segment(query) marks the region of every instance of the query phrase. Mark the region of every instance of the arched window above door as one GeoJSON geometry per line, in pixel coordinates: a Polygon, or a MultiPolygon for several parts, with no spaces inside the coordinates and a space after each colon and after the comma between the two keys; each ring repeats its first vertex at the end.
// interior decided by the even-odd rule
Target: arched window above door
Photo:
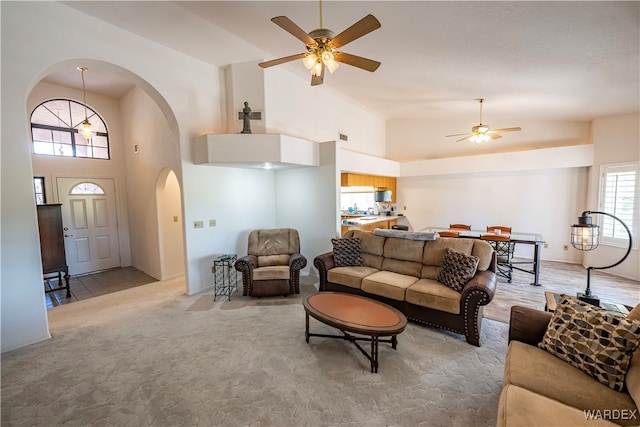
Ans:
{"type": "Polygon", "coordinates": [[[85,105],[69,99],[55,99],[44,102],[36,107],[31,114],[32,146],[33,154],[83,158],[110,159],[108,135],[106,124],[96,111],[87,106],[86,111],[87,117],[92,126],[93,135],[90,139],[86,139],[80,134],[78,129],[85,119],[85,105]]]}
{"type": "Polygon", "coordinates": [[[96,184],[89,182],[84,182],[79,184],[78,184],[73,187],[70,192],[71,195],[89,195],[93,194],[100,195],[104,195],[105,193],[103,188],[96,184]]]}

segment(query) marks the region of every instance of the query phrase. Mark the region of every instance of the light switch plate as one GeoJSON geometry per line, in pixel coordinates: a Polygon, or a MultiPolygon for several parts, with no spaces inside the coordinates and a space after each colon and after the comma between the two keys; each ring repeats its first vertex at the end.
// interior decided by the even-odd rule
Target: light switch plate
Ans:
{"type": "Polygon", "coordinates": [[[209,226],[211,227],[215,227],[216,225],[216,220],[214,219],[210,219],[209,222],[209,226]]]}
{"type": "Polygon", "coordinates": [[[202,221],[194,221],[194,228],[204,228],[204,222],[202,221]]]}

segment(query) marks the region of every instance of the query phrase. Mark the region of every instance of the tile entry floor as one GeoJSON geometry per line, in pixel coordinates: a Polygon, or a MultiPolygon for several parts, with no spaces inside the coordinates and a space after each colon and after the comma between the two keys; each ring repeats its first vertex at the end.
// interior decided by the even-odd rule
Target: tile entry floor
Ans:
{"type": "MultiPolygon", "coordinates": [[[[83,275],[71,276],[70,283],[71,297],[66,299],[66,290],[61,290],[53,292],[45,293],[45,297],[47,308],[51,308],[57,306],[74,302],[143,285],[157,281],[156,279],[132,267],[122,267],[83,275]]],[[[57,286],[57,278],[52,279],[53,286],[57,286]]],[[[45,280],[44,285],[47,285],[45,280]]]]}

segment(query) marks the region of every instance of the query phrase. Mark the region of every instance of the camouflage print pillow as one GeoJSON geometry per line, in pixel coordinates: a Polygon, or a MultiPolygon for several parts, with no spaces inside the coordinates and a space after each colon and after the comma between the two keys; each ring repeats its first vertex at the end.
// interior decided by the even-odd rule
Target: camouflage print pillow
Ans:
{"type": "Polygon", "coordinates": [[[349,266],[362,266],[363,260],[361,250],[361,242],[360,238],[343,238],[339,239],[332,239],[334,260],[336,267],[349,266]]]}
{"type": "Polygon", "coordinates": [[[461,292],[468,281],[475,275],[477,267],[479,261],[479,257],[469,255],[456,251],[451,248],[447,248],[437,280],[457,291],[461,292]]]}
{"type": "Polygon", "coordinates": [[[625,378],[632,354],[640,346],[640,320],[635,320],[612,314],[603,309],[590,305],[570,296],[562,295],[539,347],[547,351],[590,375],[614,390],[623,391],[625,378]]]}

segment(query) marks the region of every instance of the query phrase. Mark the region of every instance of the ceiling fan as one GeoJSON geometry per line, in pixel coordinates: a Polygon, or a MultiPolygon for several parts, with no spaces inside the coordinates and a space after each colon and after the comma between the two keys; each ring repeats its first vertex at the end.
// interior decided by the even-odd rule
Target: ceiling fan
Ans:
{"type": "Polygon", "coordinates": [[[307,33],[285,16],[274,17],[270,20],[303,42],[308,50],[305,52],[257,64],[262,68],[266,68],[299,59],[303,59],[304,66],[311,71],[312,77],[311,82],[312,86],[323,84],[325,66],[332,74],[338,67],[340,62],[373,72],[381,65],[381,62],[335,50],[381,27],[380,23],[373,15],[369,14],[337,35],[322,26],[322,1],[320,0],[320,28],[307,33]]]}
{"type": "Polygon", "coordinates": [[[444,137],[450,137],[463,136],[463,138],[457,140],[456,142],[463,141],[469,139],[473,142],[480,144],[491,139],[497,139],[503,137],[498,133],[518,131],[522,131],[520,127],[515,127],[490,130],[489,125],[482,123],[482,106],[485,98],[478,98],[477,100],[480,105],[480,124],[471,128],[471,133],[467,133],[447,135],[444,137]]]}

